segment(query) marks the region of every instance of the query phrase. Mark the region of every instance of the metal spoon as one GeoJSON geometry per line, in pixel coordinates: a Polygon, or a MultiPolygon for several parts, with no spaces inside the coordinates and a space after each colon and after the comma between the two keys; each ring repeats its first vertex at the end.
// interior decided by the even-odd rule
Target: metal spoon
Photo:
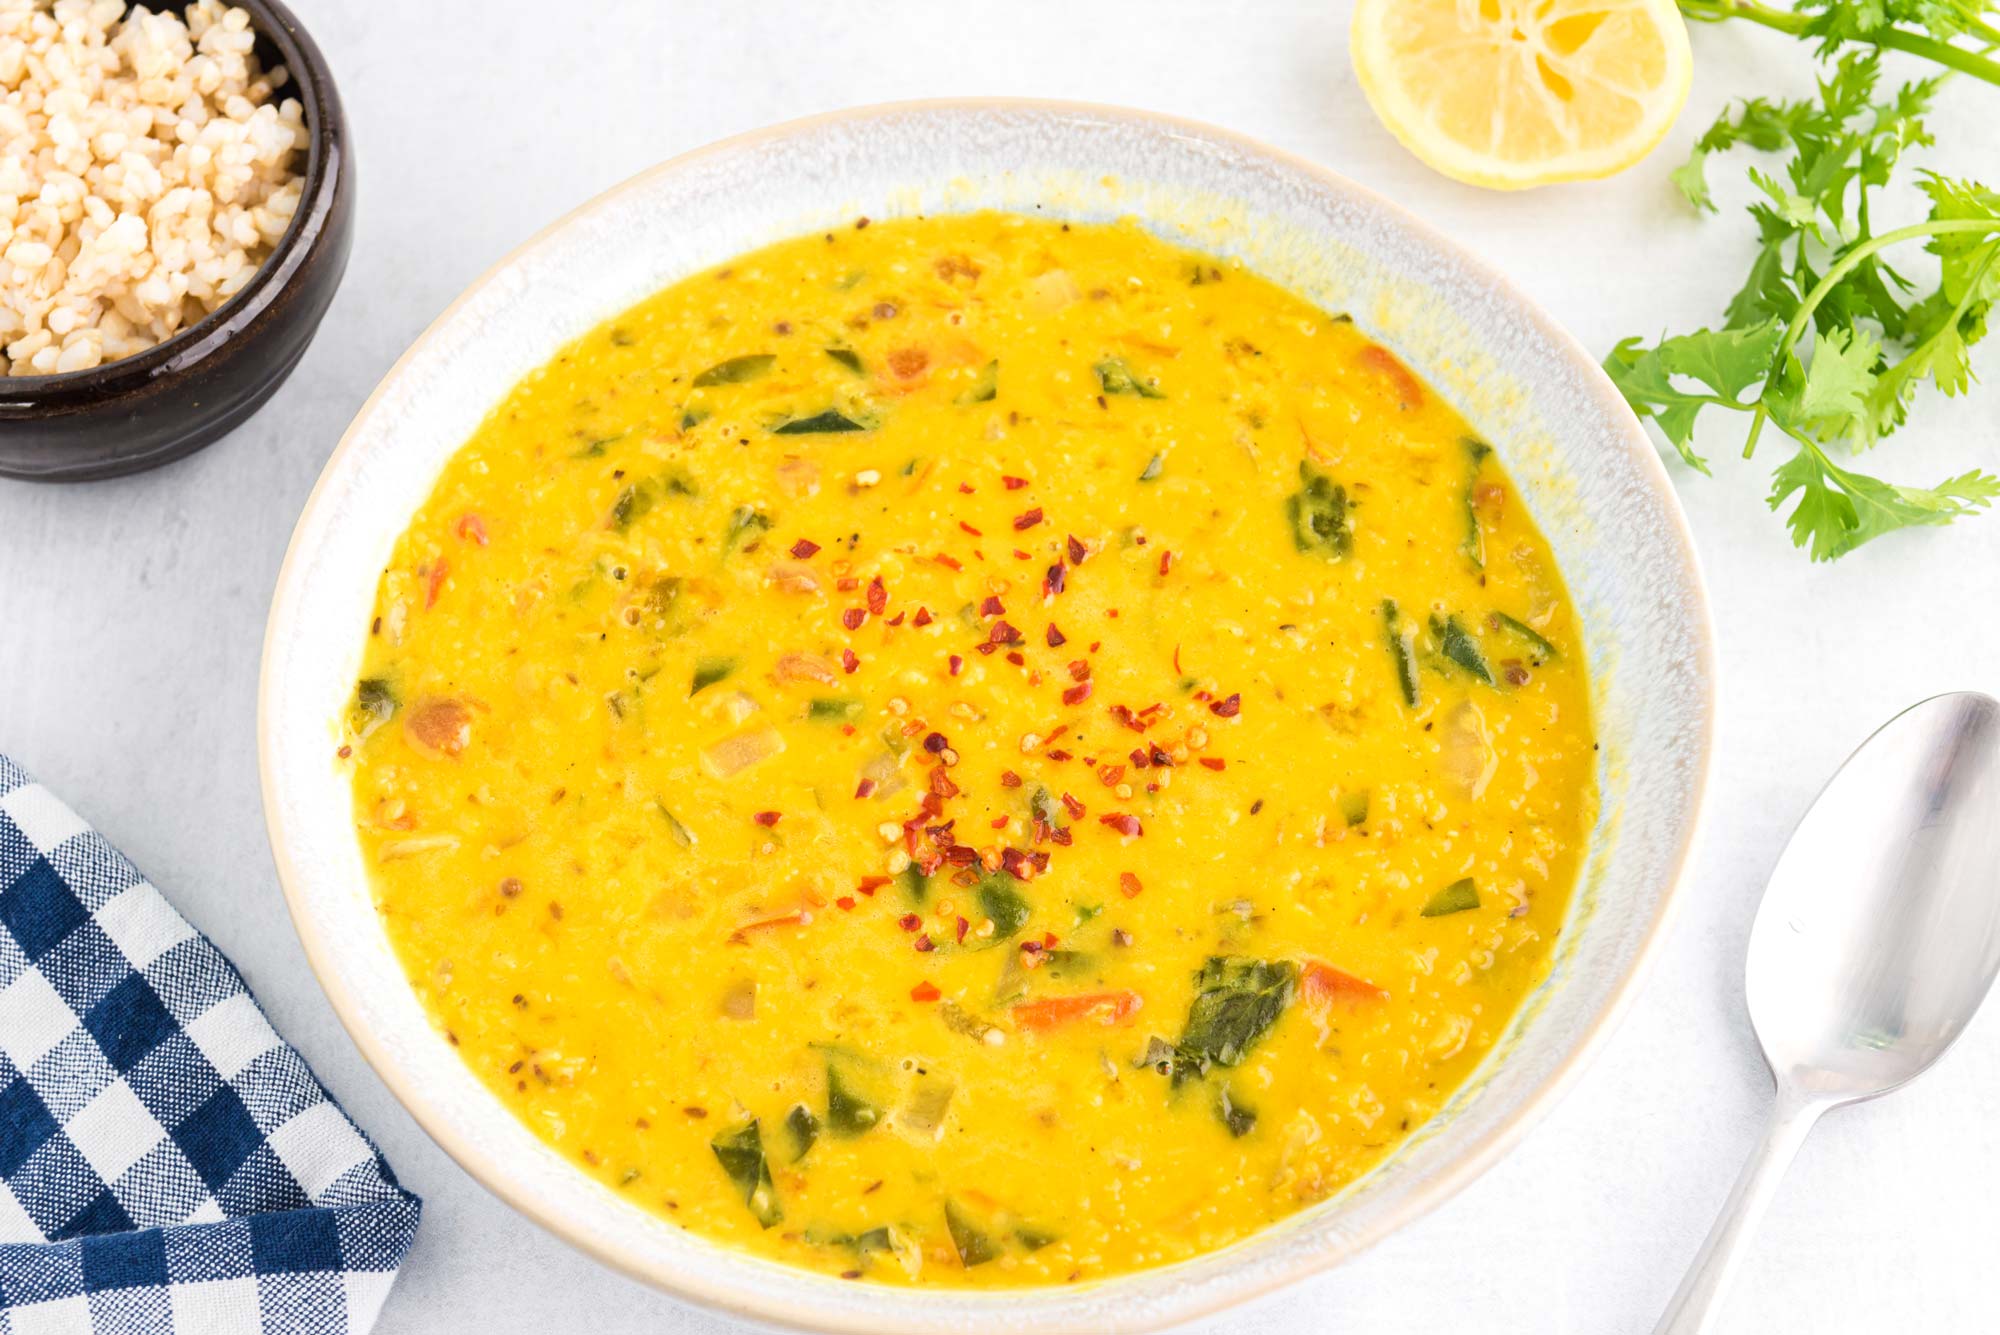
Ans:
{"type": "Polygon", "coordinates": [[[1828,1108],[1886,1094],[1923,1072],[1952,1044],[1976,1011],[2000,968],[2000,702],[1978,692],[1937,696],[1905,710],[1869,738],[1836,773],[1797,827],[1772,873],[1749,940],[1746,973],[1747,1008],[1776,1082],[1775,1104],[1767,1129],[1654,1335],[1694,1335],[1711,1330],[1745,1243],[1807,1133],[1828,1108]]]}

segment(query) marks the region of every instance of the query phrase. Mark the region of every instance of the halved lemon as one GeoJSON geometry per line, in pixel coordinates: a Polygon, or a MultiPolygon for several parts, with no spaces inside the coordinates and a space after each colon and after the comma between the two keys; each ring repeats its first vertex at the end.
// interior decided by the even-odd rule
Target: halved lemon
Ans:
{"type": "Polygon", "coordinates": [[[1609,175],[1637,162],[1658,143],[1688,97],[1692,62],[1686,28],[1673,0],[1358,0],[1352,26],[1350,51],[1364,95],[1391,132],[1420,159],[1451,178],[1490,188],[1513,189],[1609,175]]]}

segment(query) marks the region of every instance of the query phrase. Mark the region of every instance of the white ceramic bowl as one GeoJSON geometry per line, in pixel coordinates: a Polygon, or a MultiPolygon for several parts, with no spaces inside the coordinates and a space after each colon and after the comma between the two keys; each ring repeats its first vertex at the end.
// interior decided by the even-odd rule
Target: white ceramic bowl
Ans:
{"type": "Polygon", "coordinates": [[[1130,1331],[1191,1318],[1338,1262],[1444,1199],[1495,1160],[1576,1072],[1622,1008],[1680,874],[1697,820],[1711,745],[1713,670],[1707,607],[1686,527],[1652,446],[1585,351],[1496,274],[1391,205],[1325,170],[1222,131],[1146,113],[1040,102],[905,104],[834,114],[731,140],[661,165],[587,204],[522,246],[463,295],[397,363],[353,422],[306,505],[279,580],[263,653],[259,756],[269,829],[285,893],[312,966],[361,1051],[428,1132],[496,1195],[599,1259],[696,1303],[781,1325],[836,1331],[1130,1331]],[[1327,309],[1348,312],[1444,393],[1497,449],[1556,553],[1583,621],[1601,743],[1602,817],[1552,972],[1471,1084],[1385,1164],[1338,1196],[1226,1250],[1160,1271],[1077,1286],[991,1293],[899,1290],[820,1277],[723,1249],[668,1224],[570,1167],[483,1088],[427,1020],[374,913],[334,729],[354,686],[377,580],[397,537],[451,455],[513,383],[570,339],[660,288],[759,245],[855,219],[980,208],[1012,209],[1074,219],[1133,218],[1169,239],[1230,255],[1327,309]]]}

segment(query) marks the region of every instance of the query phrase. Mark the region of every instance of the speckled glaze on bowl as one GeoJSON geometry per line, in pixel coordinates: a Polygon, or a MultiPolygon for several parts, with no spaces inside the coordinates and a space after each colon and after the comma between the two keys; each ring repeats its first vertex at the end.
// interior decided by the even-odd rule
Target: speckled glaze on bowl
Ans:
{"type": "Polygon", "coordinates": [[[81,481],[141,472],[189,455],[234,429],[263,405],[295,368],[321,322],[344,272],[351,244],[354,184],[344,119],[332,76],[318,48],[287,8],[276,0],[229,0],[249,12],[264,66],[284,64],[292,76],[283,94],[300,98],[310,136],[301,201],[290,226],[254,277],[222,307],[152,349],[87,370],[42,376],[0,377],[0,476],[43,481],[81,481]]]}
{"type": "Polygon", "coordinates": [[[269,829],[287,899],[314,969],[363,1053],[432,1136],[492,1191],[578,1248],[688,1300],[769,1324],[841,1332],[1138,1331],[1189,1319],[1336,1263],[1443,1200],[1494,1161],[1566,1084],[1621,1010],[1680,874],[1698,818],[1711,744],[1713,673],[1708,612],[1686,527],[1652,447],[1588,355],[1498,276],[1387,203],[1320,168],[1218,130],[1156,115],[1069,104],[981,102],[897,105],[835,114],[728,141],[665,164],[600,197],[534,238],[475,285],[403,356],[356,418],[312,495],[291,543],[267,629],[260,693],[260,764],[269,829]],[[984,207],[1093,220],[1130,217],[1171,240],[1231,255],[1330,310],[1344,311],[1423,373],[1497,447],[1560,560],[1583,624],[1602,746],[1603,813],[1551,975],[1468,1086],[1386,1163],[1339,1195],[1225,1250],[1162,1270],[1068,1287],[973,1293],[849,1284],[738,1253],[682,1231],[575,1170],[483,1088],[425,1016],[375,914],[337,749],[336,722],[352,693],[379,571],[447,459],[516,380],[594,324],[676,280],[779,238],[870,218],[984,207]]]}

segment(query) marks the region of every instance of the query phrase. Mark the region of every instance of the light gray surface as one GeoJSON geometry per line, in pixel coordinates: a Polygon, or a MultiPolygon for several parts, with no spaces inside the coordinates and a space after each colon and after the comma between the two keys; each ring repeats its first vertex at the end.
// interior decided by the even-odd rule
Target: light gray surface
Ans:
{"type": "MultiPolygon", "coordinates": [[[[526,235],[585,198],[662,158],[732,132],[843,105],[901,97],[1002,92],[1128,103],[1207,119],[1309,155],[1397,199],[1507,270],[1591,347],[1713,318],[1747,262],[1749,242],[1732,168],[1721,217],[1697,222],[1671,196],[1663,171],[1729,94],[1804,87],[1794,50],[1761,34],[1698,29],[1695,97],[1665,151],[1617,181],[1516,196],[1487,195],[1433,177],[1369,118],[1346,66],[1344,4],[1265,3],[1230,21],[1212,3],[700,4],[293,0],[335,68],[352,120],[361,191],[355,259],[324,329],[293,379],[250,425],[198,457],[141,478],[60,490],[0,482],[0,744],[92,820],[235,959],[274,1018],[427,1202],[425,1225],[379,1332],[712,1332],[726,1327],[597,1268],[503,1209],[429,1143],[363,1066],[306,969],[271,872],[255,782],[254,687],[265,606],[294,517],[348,418],[401,350],[464,285],[526,235]]],[[[1352,1265],[1202,1328],[1237,1335],[1298,1331],[1643,1332],[1665,1301],[1751,1141],[1766,1090],[1741,1003],[1741,955],[1757,891],[1793,820],[1847,749],[1906,702],[1952,687],[1997,688],[2000,517],[1884,542],[1834,567],[1809,567],[1760,503],[1770,459],[1742,464],[1718,437],[1716,481],[1677,474],[1714,590],[1723,665],[1723,718],[1710,822],[1669,938],[1634,1012],[1586,1077],[1509,1159],[1456,1200],[1352,1265]]],[[[2000,1023],[1987,1014],[1939,1069],[1893,1101],[1837,1112],[1808,1146],[1747,1261],[1727,1330],[1980,1330],[2000,1323],[2000,1299],[1987,1277],[2000,1169],[2000,1023]]],[[[2000,457],[2000,390],[1927,410],[1875,462],[1917,481],[2000,457]]],[[[1950,88],[1935,124],[1946,170],[1995,161],[2000,93],[1950,88]]]]}

